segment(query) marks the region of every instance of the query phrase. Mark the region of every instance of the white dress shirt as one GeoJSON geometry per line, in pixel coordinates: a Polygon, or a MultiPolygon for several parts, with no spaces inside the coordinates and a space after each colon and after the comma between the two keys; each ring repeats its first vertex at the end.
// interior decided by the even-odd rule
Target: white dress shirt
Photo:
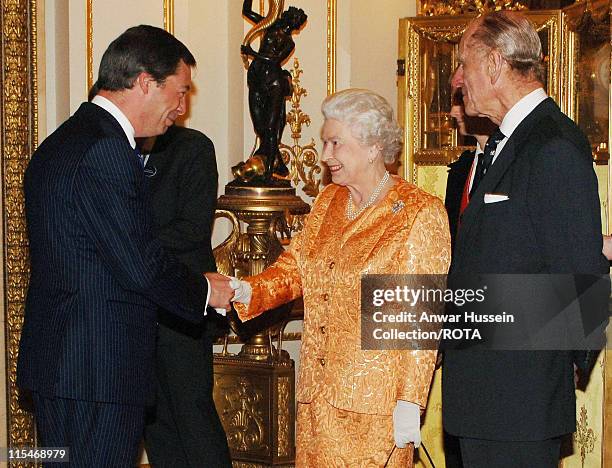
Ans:
{"type": "MultiPolygon", "coordinates": [[[[498,144],[492,162],[493,165],[509,138],[523,120],[544,100],[548,97],[548,96],[543,88],[538,88],[522,98],[506,113],[499,127],[504,137],[498,144]]],[[[478,143],[472,168],[474,169],[478,163],[478,159],[483,152],[478,143]]],[[[475,170],[472,170],[469,188],[471,191],[475,170]]]]}
{"type": "Polygon", "coordinates": [[[91,102],[97,105],[110,113],[121,126],[132,148],[136,149],[135,135],[135,131],[129,120],[125,115],[114,103],[100,95],[96,95],[91,102]]]}

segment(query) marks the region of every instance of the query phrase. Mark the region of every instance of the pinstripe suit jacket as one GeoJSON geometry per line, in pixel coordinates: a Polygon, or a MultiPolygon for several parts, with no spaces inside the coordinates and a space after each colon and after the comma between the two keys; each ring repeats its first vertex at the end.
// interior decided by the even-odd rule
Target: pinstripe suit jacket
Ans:
{"type": "Polygon", "coordinates": [[[18,361],[18,385],[47,395],[93,401],[144,404],[152,394],[153,355],[156,330],[155,314],[158,305],[192,322],[201,322],[206,300],[206,281],[167,255],[152,235],[144,194],[144,177],[141,165],[117,121],[107,112],[94,104],[84,103],[72,117],[42,143],[32,157],[25,176],[26,213],[30,245],[31,273],[18,361]]]}

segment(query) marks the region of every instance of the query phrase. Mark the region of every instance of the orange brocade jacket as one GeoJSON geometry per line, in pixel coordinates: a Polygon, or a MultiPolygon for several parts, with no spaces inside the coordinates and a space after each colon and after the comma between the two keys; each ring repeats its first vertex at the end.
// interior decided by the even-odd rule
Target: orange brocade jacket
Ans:
{"type": "Polygon", "coordinates": [[[237,304],[238,314],[243,321],[258,316],[263,312],[301,296],[304,301],[304,319],[296,400],[307,404],[318,394],[334,407],[359,413],[390,415],[398,399],[411,401],[425,408],[437,351],[424,350],[361,350],[360,311],[360,275],[365,274],[446,274],[450,263],[450,236],[445,208],[440,200],[398,177],[394,177],[396,183],[381,202],[367,210],[353,222],[346,218],[348,189],[334,184],[327,186],[316,199],[302,231],[293,238],[289,247],[273,264],[260,274],[246,279],[252,287],[252,298],[248,308],[243,304],[237,304]]]}

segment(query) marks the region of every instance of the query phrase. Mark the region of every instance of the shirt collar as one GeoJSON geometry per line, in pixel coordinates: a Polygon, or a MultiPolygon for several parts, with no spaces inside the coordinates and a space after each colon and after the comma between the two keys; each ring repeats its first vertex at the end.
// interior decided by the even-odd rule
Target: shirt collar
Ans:
{"type": "Polygon", "coordinates": [[[506,138],[509,138],[521,122],[544,100],[548,97],[544,89],[542,88],[538,88],[522,98],[507,112],[502,121],[499,128],[506,138]]]}
{"type": "Polygon", "coordinates": [[[110,100],[100,95],[96,95],[91,102],[102,108],[108,112],[115,118],[122,128],[132,148],[135,149],[136,145],[135,138],[135,131],[129,120],[121,110],[110,100]]]}

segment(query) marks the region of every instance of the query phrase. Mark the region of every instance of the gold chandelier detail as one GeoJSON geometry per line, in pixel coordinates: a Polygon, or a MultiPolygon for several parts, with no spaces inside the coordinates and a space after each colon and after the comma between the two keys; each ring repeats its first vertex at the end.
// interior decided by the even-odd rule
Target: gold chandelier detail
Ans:
{"type": "Polygon", "coordinates": [[[526,10],[527,8],[524,4],[518,1],[498,0],[434,0],[430,1],[422,1],[420,11],[420,15],[425,16],[452,15],[457,15],[471,13],[481,13],[489,11],[502,10],[526,10]]]}
{"type": "Polygon", "coordinates": [[[291,100],[292,109],[288,112],[287,121],[291,129],[292,146],[281,143],[280,150],[285,163],[290,169],[290,177],[296,189],[300,183],[304,184],[302,188],[303,192],[314,199],[319,192],[320,178],[315,177],[322,172],[318,164],[319,156],[315,146],[314,138],[311,138],[311,142],[304,146],[300,145],[301,134],[303,125],[310,126],[311,118],[300,109],[301,98],[307,95],[307,90],[302,87],[300,81],[300,75],[304,72],[300,67],[298,58],[294,58],[293,67],[290,72],[292,79],[293,90],[291,100]]]}

